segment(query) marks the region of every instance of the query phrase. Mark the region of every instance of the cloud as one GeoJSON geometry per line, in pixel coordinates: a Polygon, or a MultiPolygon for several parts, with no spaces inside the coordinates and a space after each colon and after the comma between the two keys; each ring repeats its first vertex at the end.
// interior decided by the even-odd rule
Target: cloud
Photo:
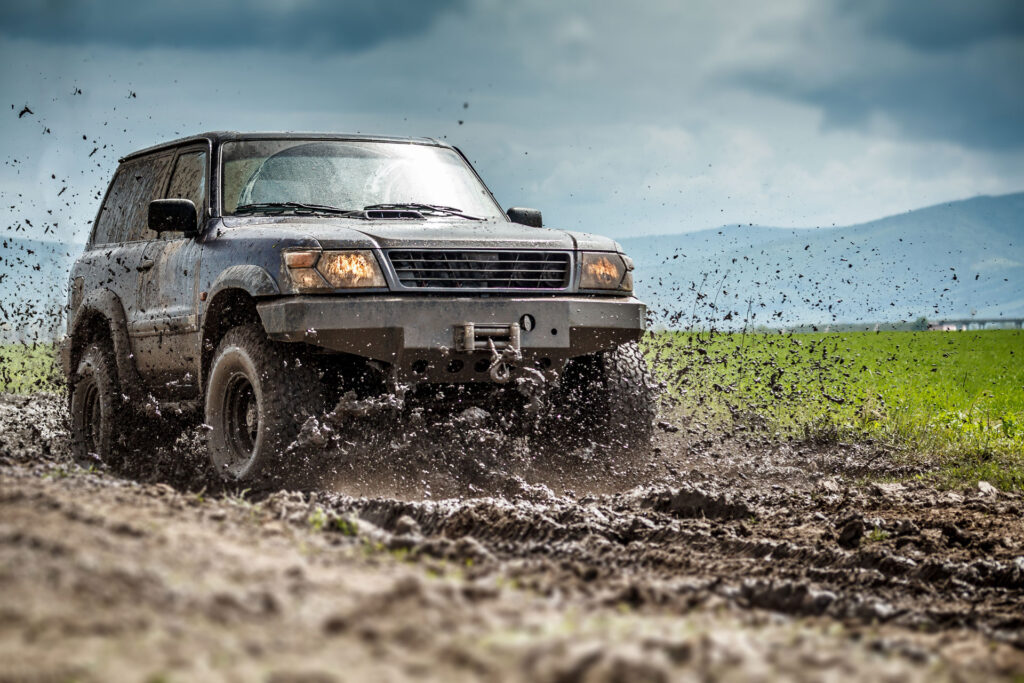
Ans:
{"type": "Polygon", "coordinates": [[[1013,0],[904,0],[896,2],[889,0],[844,0],[841,6],[842,12],[856,18],[871,32],[919,49],[934,50],[956,49],[994,39],[1024,37],[1024,3],[1013,0]]]}
{"type": "Polygon", "coordinates": [[[785,31],[761,38],[775,49],[762,49],[765,59],[760,65],[737,64],[733,74],[736,82],[767,94],[805,102],[822,109],[825,125],[865,129],[889,127],[895,135],[917,139],[947,141],[982,149],[1024,148],[1024,88],[1020,88],[1020,75],[1024,70],[1024,4],[986,0],[964,3],[943,0],[939,2],[846,2],[836,8],[809,12],[785,31]]]}
{"type": "Polygon", "coordinates": [[[26,0],[22,2],[0,3],[0,32],[9,36],[65,44],[98,44],[142,48],[158,46],[212,50],[239,48],[303,51],[353,52],[372,47],[386,41],[428,32],[438,17],[464,8],[465,0],[345,0],[263,0],[241,3],[225,0],[177,0],[173,2],[150,3],[137,0],[107,0],[102,3],[71,0],[26,0]]]}
{"type": "MultiPolygon", "coordinates": [[[[151,144],[208,129],[347,131],[446,138],[465,150],[504,205],[536,206],[553,226],[624,236],[685,231],[738,222],[793,226],[848,224],[972,194],[1003,194],[1024,188],[1024,145],[967,143],[971,135],[1013,140],[998,120],[990,126],[980,116],[1010,110],[990,93],[996,77],[1010,103],[1020,89],[1010,68],[991,69],[998,51],[1014,50],[1013,39],[988,34],[943,48],[922,48],[872,29],[872,15],[812,0],[772,3],[755,0],[644,3],[633,6],[610,0],[553,3],[548,0],[469,0],[420,17],[423,29],[414,34],[381,33],[362,50],[334,39],[312,50],[309,36],[341,29],[327,21],[342,10],[291,0],[285,5],[250,5],[248,22],[274,24],[273,17],[289,15],[268,48],[253,36],[208,45],[193,38],[186,44],[89,38],[29,35],[0,18],[0,86],[8,95],[0,125],[7,159],[0,159],[0,207],[19,206],[6,220],[59,221],[61,235],[83,236],[120,155],[151,144]],[[31,104],[35,116],[16,117],[23,104],[31,104]]],[[[207,24],[220,33],[233,15],[213,0],[207,24]]],[[[177,36],[181,25],[168,22],[164,31],[177,36]]],[[[122,34],[136,19],[115,22],[122,34]]]]}

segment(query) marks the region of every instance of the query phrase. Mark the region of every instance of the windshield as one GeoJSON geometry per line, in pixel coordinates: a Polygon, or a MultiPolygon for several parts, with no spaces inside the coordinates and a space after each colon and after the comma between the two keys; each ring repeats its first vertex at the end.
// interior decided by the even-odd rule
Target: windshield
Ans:
{"type": "MultiPolygon", "coordinates": [[[[229,215],[271,205],[307,205],[357,211],[377,205],[428,205],[447,208],[478,218],[505,218],[473,171],[459,154],[448,148],[406,143],[343,141],[273,140],[249,140],[224,143],[222,158],[223,213],[229,215]]],[[[443,215],[443,212],[428,213],[424,215],[443,215]]]]}

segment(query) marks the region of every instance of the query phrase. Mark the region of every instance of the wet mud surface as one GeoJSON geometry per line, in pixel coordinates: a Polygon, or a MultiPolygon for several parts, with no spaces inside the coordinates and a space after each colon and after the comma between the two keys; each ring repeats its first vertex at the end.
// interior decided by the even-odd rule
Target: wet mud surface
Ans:
{"type": "Polygon", "coordinates": [[[108,680],[115,671],[125,679],[315,681],[412,678],[573,681],[731,679],[973,680],[1024,676],[1024,497],[991,489],[939,490],[920,482],[885,452],[857,444],[772,443],[741,433],[712,436],[687,426],[664,424],[650,453],[616,453],[596,447],[560,451],[555,443],[542,450],[490,428],[489,417],[473,411],[372,434],[345,431],[338,420],[308,425],[294,453],[319,475],[307,490],[246,492],[217,485],[204,466],[201,429],[186,429],[172,448],[156,450],[115,471],[70,461],[59,396],[0,397],[0,657],[7,664],[0,680],[108,680]]]}

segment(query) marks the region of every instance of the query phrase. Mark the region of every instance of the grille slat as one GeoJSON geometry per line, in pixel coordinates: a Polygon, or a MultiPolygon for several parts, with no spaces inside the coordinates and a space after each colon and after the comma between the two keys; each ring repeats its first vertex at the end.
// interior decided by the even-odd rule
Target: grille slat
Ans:
{"type": "MultiPolygon", "coordinates": [[[[454,269],[436,268],[425,268],[403,267],[401,268],[396,268],[396,272],[412,272],[419,273],[428,272],[449,273],[453,271],[474,273],[471,269],[458,268],[454,269]]],[[[502,268],[494,270],[497,272],[533,273],[552,273],[551,269],[542,268],[538,269],[514,268],[502,268]]]]}
{"type": "MultiPolygon", "coordinates": [[[[429,281],[448,282],[452,278],[444,277],[418,277],[416,281],[429,281]]],[[[536,278],[525,278],[513,276],[503,276],[494,279],[503,280],[510,280],[523,281],[525,282],[534,280],[536,278]]]]}
{"type": "MultiPolygon", "coordinates": [[[[548,264],[553,262],[550,260],[536,259],[512,261],[497,261],[493,259],[449,259],[445,260],[438,260],[432,261],[437,263],[452,264],[482,264],[507,263],[515,265],[524,264],[548,264]]],[[[419,261],[423,259],[417,259],[399,256],[392,254],[391,258],[393,262],[406,261],[419,261]]]]}
{"type": "Polygon", "coordinates": [[[392,250],[387,253],[401,286],[412,288],[453,289],[518,289],[558,290],[568,288],[570,276],[570,254],[565,252],[519,251],[427,250],[392,250]]]}

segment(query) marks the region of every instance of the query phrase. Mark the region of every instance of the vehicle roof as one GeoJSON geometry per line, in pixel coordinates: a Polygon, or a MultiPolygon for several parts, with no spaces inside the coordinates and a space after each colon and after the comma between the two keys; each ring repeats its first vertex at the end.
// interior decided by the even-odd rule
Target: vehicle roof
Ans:
{"type": "Polygon", "coordinates": [[[290,139],[299,140],[333,140],[412,143],[446,147],[452,146],[433,138],[388,136],[341,133],[262,132],[211,131],[177,139],[155,145],[130,153],[118,160],[122,162],[133,158],[195,142],[209,142],[214,145],[227,141],[244,140],[290,139]]]}

